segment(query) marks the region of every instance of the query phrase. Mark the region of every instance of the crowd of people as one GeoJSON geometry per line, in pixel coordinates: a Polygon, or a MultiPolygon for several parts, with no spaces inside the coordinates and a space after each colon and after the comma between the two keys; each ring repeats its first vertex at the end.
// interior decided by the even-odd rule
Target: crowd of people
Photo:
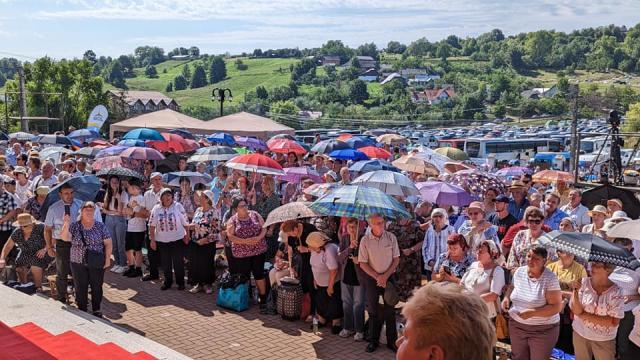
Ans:
{"type": "MultiPolygon", "coordinates": [[[[479,200],[463,206],[398,197],[413,218],[389,219],[375,213],[364,219],[324,216],[263,226],[271,211],[287,203],[317,199],[306,190],[319,180],[304,176],[298,183],[282,181],[273,176],[228,169],[224,164],[197,163],[195,171],[214,175],[211,184],[192,183],[189,177],[180,178],[178,186],[168,186],[152,160],[140,164],[141,179],[112,176],[103,179],[103,188],[95,199],[78,199],[66,179],[91,174],[91,160],[70,154],[55,162],[39,157],[40,146],[13,140],[0,164],[4,170],[0,180],[0,268],[12,262],[22,283],[31,278],[38,289],[42,288],[44,269],[55,264],[57,300],[68,303],[67,278],[72,274],[76,307],[100,317],[105,270],[131,278],[162,282],[160,290],[176,289],[212,294],[216,280],[216,251],[222,248],[230,273],[253,278],[261,314],[275,314],[276,289],[284,277],[298,278],[310,301],[310,315],[303,320],[330,328],[332,334],[355,341],[367,341],[366,352],[376,351],[384,327],[387,347],[398,352],[398,358],[485,359],[494,356],[496,318],[508,318],[508,333],[513,359],[548,359],[554,347],[576,355],[578,359],[640,359],[640,272],[599,262],[586,262],[570,254],[539,245],[540,236],[553,230],[596,234],[637,254],[640,244],[631,239],[607,237],[607,231],[617,223],[630,220],[620,199],[610,199],[589,209],[582,204],[581,190],[561,184],[535,184],[527,174],[512,181],[507,191],[489,187],[479,200]],[[53,187],[60,197],[43,214],[41,208],[53,187]],[[404,332],[398,336],[399,302],[405,319],[404,332]],[[451,341],[463,337],[472,349],[451,341]]],[[[309,167],[326,183],[349,184],[354,176],[347,162],[318,155],[305,157],[264,152],[285,167],[309,167]]],[[[176,170],[187,170],[187,158],[179,159],[176,170]]],[[[429,180],[422,174],[407,174],[416,182],[429,180]]]]}

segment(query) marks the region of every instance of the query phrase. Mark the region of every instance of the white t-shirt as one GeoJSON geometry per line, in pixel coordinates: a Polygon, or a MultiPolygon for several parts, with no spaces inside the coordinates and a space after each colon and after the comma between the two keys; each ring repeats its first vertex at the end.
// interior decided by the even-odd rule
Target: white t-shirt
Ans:
{"type": "MultiPolygon", "coordinates": [[[[640,268],[635,271],[622,267],[616,267],[612,274],[608,278],[617,285],[621,290],[622,296],[637,295],[640,284],[640,268]]],[[[632,311],[636,306],[640,305],[640,300],[633,300],[623,305],[623,312],[632,311]]]]}
{"type": "Polygon", "coordinates": [[[640,347],[640,306],[638,306],[633,309],[634,321],[634,326],[629,336],[629,340],[633,342],[636,346],[640,347]]]}
{"type": "MultiPolygon", "coordinates": [[[[503,267],[497,266],[490,270],[488,269],[481,268],[478,261],[475,261],[467,270],[461,280],[461,284],[467,289],[478,295],[480,295],[491,292],[499,296],[502,292],[505,282],[505,277],[503,267]],[[490,277],[493,270],[493,279],[490,281],[490,277]]],[[[492,302],[485,302],[489,313],[489,317],[492,318],[496,316],[496,307],[497,301],[492,302]]]]}
{"type": "MultiPolygon", "coordinates": [[[[339,266],[338,259],[338,245],[331,243],[327,243],[324,250],[317,253],[311,250],[310,263],[315,281],[318,286],[327,287],[329,286],[330,271],[337,270],[339,266]]],[[[340,275],[336,275],[336,282],[340,279],[340,275]]]]}
{"type": "MultiPolygon", "coordinates": [[[[625,316],[622,310],[624,301],[619,287],[614,284],[602,294],[598,295],[591,285],[590,278],[584,278],[582,281],[582,286],[579,292],[579,298],[585,312],[602,316],[609,316],[621,319],[625,316]]],[[[585,339],[593,341],[607,341],[615,339],[617,334],[618,325],[607,326],[597,325],[583,320],[580,315],[575,314],[572,325],[573,330],[585,339]]]]}
{"type": "MultiPolygon", "coordinates": [[[[137,217],[134,215],[128,219],[127,232],[142,232],[146,231],[146,220],[143,218],[137,217]]],[[[140,211],[144,206],[144,196],[140,194],[129,197],[127,202],[127,206],[133,209],[134,213],[140,211]]]]}
{"type": "Polygon", "coordinates": [[[33,194],[31,190],[32,185],[30,181],[26,181],[28,182],[23,186],[17,181],[16,181],[16,189],[15,193],[17,196],[19,200],[18,204],[18,207],[23,208],[26,204],[26,203],[33,194]]]}
{"type": "Polygon", "coordinates": [[[550,325],[558,323],[560,319],[559,314],[555,314],[549,317],[539,317],[535,316],[528,319],[523,319],[517,314],[526,309],[533,309],[541,307],[547,304],[545,295],[547,291],[560,290],[559,282],[555,274],[545,267],[541,276],[537,279],[533,279],[528,276],[527,270],[527,266],[521,266],[514,272],[513,279],[514,288],[510,298],[513,305],[509,311],[509,317],[520,323],[528,325],[550,325]]]}
{"type": "Polygon", "coordinates": [[[186,231],[185,227],[188,223],[186,213],[183,207],[180,203],[175,202],[167,208],[163,207],[162,204],[158,204],[152,209],[149,221],[149,225],[155,227],[155,242],[171,242],[182,239],[186,235],[186,231]]]}
{"type": "Polygon", "coordinates": [[[161,188],[156,193],[153,189],[150,189],[144,193],[144,202],[143,204],[144,208],[150,212],[155,206],[156,205],[160,203],[160,192],[161,192],[163,188],[161,188]]]}

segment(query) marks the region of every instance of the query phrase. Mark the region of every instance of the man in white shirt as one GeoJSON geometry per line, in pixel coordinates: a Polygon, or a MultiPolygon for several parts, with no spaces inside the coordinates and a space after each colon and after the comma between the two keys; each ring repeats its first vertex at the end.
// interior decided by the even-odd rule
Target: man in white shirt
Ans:
{"type": "Polygon", "coordinates": [[[591,221],[588,213],[589,211],[587,207],[581,204],[582,194],[580,190],[576,189],[572,189],[569,193],[570,202],[560,209],[569,216],[576,224],[578,229],[582,229],[582,227],[586,225],[591,223],[591,221]]]}
{"type": "MultiPolygon", "coordinates": [[[[145,192],[144,197],[143,209],[133,215],[148,220],[152,209],[156,205],[160,202],[160,194],[163,189],[162,178],[162,174],[158,172],[153,172],[150,176],[151,188],[145,192]]],[[[147,255],[149,262],[148,274],[144,275],[141,279],[143,281],[159,280],[159,275],[158,268],[160,264],[158,252],[150,247],[150,241],[147,231],[147,235],[145,238],[145,246],[147,250],[147,255]]]]}
{"type": "Polygon", "coordinates": [[[51,188],[55,186],[58,182],[58,178],[54,174],[55,169],[55,165],[50,161],[46,161],[42,167],[42,174],[35,177],[32,181],[32,186],[31,191],[33,192],[40,186],[48,186],[51,188]]]}

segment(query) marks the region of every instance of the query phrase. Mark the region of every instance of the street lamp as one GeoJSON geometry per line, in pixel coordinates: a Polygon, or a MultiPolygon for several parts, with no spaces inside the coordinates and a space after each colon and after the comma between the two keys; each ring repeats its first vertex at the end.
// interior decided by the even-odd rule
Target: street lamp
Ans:
{"type": "Polygon", "coordinates": [[[223,105],[225,101],[225,100],[232,101],[232,94],[230,89],[226,88],[214,88],[212,91],[212,101],[219,101],[220,103],[220,116],[223,116],[223,105]]]}

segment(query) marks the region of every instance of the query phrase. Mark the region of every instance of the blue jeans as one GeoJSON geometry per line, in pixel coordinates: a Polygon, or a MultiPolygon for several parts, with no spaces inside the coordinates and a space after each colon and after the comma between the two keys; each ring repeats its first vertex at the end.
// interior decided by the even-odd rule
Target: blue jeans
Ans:
{"type": "Polygon", "coordinates": [[[364,332],[364,324],[365,294],[363,286],[352,286],[341,283],[341,293],[344,317],[343,324],[343,328],[350,331],[354,331],[362,333],[364,332]]]}
{"type": "Polygon", "coordinates": [[[123,266],[127,266],[127,261],[125,249],[125,241],[127,226],[127,222],[124,216],[105,215],[105,225],[111,235],[113,249],[114,261],[115,265],[123,266]]]}

